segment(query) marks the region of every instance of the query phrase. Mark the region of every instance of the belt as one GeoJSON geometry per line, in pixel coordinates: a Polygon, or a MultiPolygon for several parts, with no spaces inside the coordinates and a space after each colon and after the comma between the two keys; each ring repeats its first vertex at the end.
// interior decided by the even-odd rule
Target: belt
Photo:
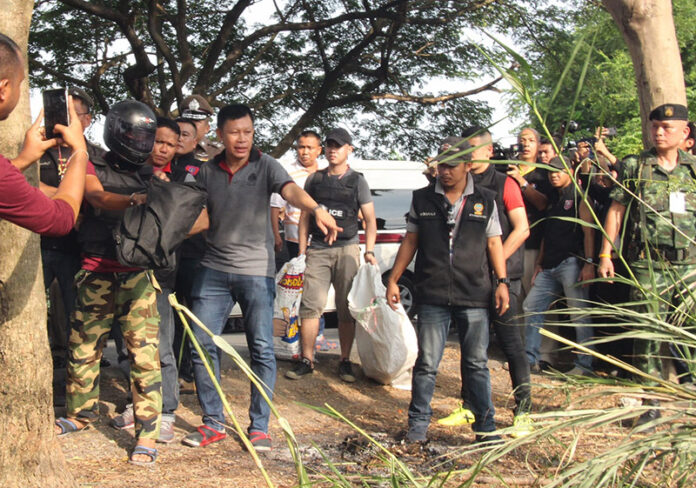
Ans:
{"type": "Polygon", "coordinates": [[[653,259],[663,259],[671,262],[676,261],[685,261],[689,256],[689,249],[676,249],[668,247],[659,247],[656,249],[650,249],[650,257],[653,259]]]}

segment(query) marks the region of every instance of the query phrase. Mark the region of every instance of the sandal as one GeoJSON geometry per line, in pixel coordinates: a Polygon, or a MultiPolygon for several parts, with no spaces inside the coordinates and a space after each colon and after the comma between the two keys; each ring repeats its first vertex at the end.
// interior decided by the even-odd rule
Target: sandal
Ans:
{"type": "Polygon", "coordinates": [[[141,445],[136,445],[132,452],[128,462],[131,464],[141,466],[150,466],[154,465],[158,455],[158,452],[156,448],[151,448],[141,445]],[[137,461],[132,458],[137,455],[144,455],[149,457],[151,461],[137,461]]]}
{"type": "Polygon", "coordinates": [[[67,418],[61,417],[55,420],[55,424],[61,429],[61,432],[57,434],[58,437],[62,437],[73,433],[82,431],[86,430],[90,428],[90,424],[86,423],[80,427],[74,422],[67,418]]]}

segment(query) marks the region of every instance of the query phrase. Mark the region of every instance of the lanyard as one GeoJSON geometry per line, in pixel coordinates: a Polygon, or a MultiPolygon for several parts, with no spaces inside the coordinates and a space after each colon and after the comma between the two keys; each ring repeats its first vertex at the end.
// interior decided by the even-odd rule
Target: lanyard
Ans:
{"type": "Polygon", "coordinates": [[[466,195],[463,199],[459,209],[456,216],[455,215],[454,223],[450,225],[449,234],[449,255],[450,265],[453,261],[453,251],[454,231],[459,221],[461,214],[466,203],[467,198],[466,195]]]}

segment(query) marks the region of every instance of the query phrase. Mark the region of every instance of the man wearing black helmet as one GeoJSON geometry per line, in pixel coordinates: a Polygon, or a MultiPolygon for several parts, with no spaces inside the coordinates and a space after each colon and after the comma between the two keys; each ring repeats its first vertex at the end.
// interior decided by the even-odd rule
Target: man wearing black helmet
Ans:
{"type": "Polygon", "coordinates": [[[78,238],[83,250],[81,270],[75,275],[76,303],[70,338],[67,390],[67,418],[56,419],[56,434],[63,435],[86,429],[98,416],[99,380],[99,363],[106,340],[114,321],[120,325],[129,351],[137,444],[130,458],[131,464],[153,464],[158,454],[154,446],[159,435],[162,405],[158,339],[159,316],[156,303],[157,284],[151,271],[122,265],[118,262],[113,232],[127,207],[145,203],[145,184],[137,172],[151,153],[155,139],[156,125],[154,113],[144,104],[130,100],[115,104],[106,116],[103,139],[110,150],[101,161],[88,165],[85,188],[85,204],[84,218],[78,230],[78,238]]]}

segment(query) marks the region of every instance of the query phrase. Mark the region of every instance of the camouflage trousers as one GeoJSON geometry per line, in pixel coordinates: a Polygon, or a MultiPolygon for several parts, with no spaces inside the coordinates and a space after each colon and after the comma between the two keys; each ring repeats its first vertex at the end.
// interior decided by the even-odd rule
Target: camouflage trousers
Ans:
{"type": "MultiPolygon", "coordinates": [[[[646,302],[639,306],[639,311],[674,325],[693,328],[693,324],[690,318],[695,310],[694,301],[696,294],[696,264],[669,264],[665,266],[656,261],[652,261],[652,268],[647,261],[639,261],[631,264],[631,268],[642,289],[635,287],[631,289],[631,300],[646,302]]],[[[635,338],[633,349],[633,365],[643,372],[661,378],[662,368],[662,357],[660,353],[661,341],[635,338]]],[[[670,344],[670,349],[674,357],[678,359],[679,355],[683,354],[683,349],[670,344]]],[[[640,378],[641,383],[650,383],[644,379],[640,378]]]]}
{"type": "Polygon", "coordinates": [[[157,289],[153,274],[148,271],[121,273],[99,273],[81,270],[75,276],[76,300],[69,343],[69,362],[67,372],[67,415],[89,421],[96,419],[98,412],[100,362],[112,325],[117,323],[121,328],[128,350],[137,437],[157,439],[159,435],[162,405],[160,364],[158,348],[159,338],[159,316],[156,303],[157,289]]]}

